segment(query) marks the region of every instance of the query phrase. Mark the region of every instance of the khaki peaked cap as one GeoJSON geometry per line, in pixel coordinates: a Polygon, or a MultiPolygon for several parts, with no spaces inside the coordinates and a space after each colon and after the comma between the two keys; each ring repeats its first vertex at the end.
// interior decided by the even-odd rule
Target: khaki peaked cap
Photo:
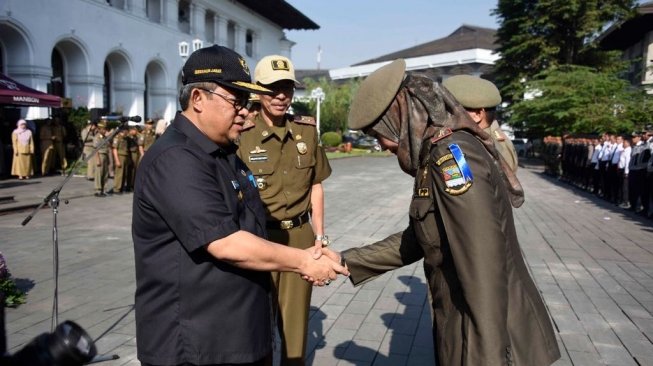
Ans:
{"type": "Polygon", "coordinates": [[[390,105],[399,90],[405,74],[406,64],[403,59],[398,59],[388,64],[383,66],[372,73],[362,82],[353,99],[348,117],[348,124],[350,129],[357,130],[363,129],[371,124],[381,117],[390,105]]]}
{"type": "Polygon", "coordinates": [[[442,84],[458,101],[463,107],[470,108],[490,108],[495,107],[501,103],[501,96],[497,87],[490,81],[477,77],[469,75],[455,75],[444,80],[442,84]]]}

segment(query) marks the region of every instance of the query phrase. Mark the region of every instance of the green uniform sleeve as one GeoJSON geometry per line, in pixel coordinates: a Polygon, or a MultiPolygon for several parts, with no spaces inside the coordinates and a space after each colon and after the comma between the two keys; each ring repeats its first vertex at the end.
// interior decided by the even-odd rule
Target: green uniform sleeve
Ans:
{"type": "Polygon", "coordinates": [[[416,240],[412,226],[404,231],[394,234],[378,242],[365,246],[351,249],[343,251],[342,254],[350,271],[350,281],[356,286],[363,284],[387,272],[413,263],[423,258],[423,252],[416,240]]]}
{"type": "Polygon", "coordinates": [[[493,159],[477,139],[467,133],[458,133],[456,139],[449,138],[439,142],[431,151],[431,162],[442,162],[450,152],[449,144],[456,143],[462,151],[473,176],[473,183],[465,190],[452,189],[450,177],[445,168],[456,164],[454,159],[450,159],[441,164],[432,163],[431,175],[436,205],[442,221],[447,240],[451,253],[457,277],[463,292],[470,323],[468,327],[466,360],[460,360],[463,365],[499,365],[505,362],[506,347],[511,345],[507,330],[508,299],[507,256],[507,239],[502,229],[506,224],[499,216],[501,205],[509,204],[507,193],[493,159]],[[475,359],[482,354],[485,359],[475,359]]]}
{"type": "Polygon", "coordinates": [[[328,178],[331,174],[332,170],[327,157],[325,151],[322,146],[317,146],[316,153],[316,162],[313,183],[314,184],[320,183],[328,178]]]}

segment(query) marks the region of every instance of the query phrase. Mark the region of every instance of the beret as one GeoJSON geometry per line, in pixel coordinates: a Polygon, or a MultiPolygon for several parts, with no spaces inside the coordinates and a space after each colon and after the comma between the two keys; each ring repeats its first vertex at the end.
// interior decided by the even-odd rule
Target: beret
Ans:
{"type": "Polygon", "coordinates": [[[470,108],[489,108],[497,106],[501,103],[501,96],[496,86],[490,81],[477,77],[469,75],[457,75],[448,78],[441,83],[458,101],[463,107],[470,108]]]}
{"type": "Polygon", "coordinates": [[[368,76],[360,85],[353,99],[348,117],[348,124],[350,129],[359,130],[364,128],[370,125],[378,119],[389,106],[396,95],[404,78],[406,67],[406,62],[402,59],[398,59],[378,69],[368,76]]]}

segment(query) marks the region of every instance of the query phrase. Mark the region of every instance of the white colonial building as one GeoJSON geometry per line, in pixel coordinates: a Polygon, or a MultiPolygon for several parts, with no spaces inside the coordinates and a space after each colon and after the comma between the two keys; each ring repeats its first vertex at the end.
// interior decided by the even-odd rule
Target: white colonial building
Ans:
{"type": "MultiPolygon", "coordinates": [[[[106,113],[110,112],[171,120],[177,108],[177,96],[180,85],[180,72],[186,56],[196,48],[216,43],[230,47],[245,57],[252,70],[261,56],[269,54],[280,54],[290,57],[294,43],[286,38],[284,29],[317,29],[319,26],[285,1],[251,0],[0,0],[0,71],[18,81],[35,89],[68,98],[73,107],[86,107],[106,113]]],[[[47,118],[47,108],[23,108],[22,116],[30,119],[47,118]]]]}

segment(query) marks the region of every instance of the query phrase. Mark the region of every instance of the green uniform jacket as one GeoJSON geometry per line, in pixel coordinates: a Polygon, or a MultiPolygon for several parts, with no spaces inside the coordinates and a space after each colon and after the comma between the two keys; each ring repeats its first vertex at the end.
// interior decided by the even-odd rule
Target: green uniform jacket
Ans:
{"type": "Polygon", "coordinates": [[[268,218],[276,220],[282,220],[296,217],[310,211],[310,196],[312,185],[323,182],[331,173],[331,169],[323,149],[319,146],[314,119],[307,117],[294,117],[287,114],[285,127],[271,127],[267,125],[260,115],[254,120],[255,124],[241,134],[237,154],[246,164],[255,176],[260,195],[266,207],[268,218]]]}
{"type": "Polygon", "coordinates": [[[406,230],[371,245],[344,251],[343,255],[351,273],[351,280],[356,286],[388,271],[424,259],[424,268],[433,301],[435,351],[440,365],[521,365],[530,366],[549,365],[560,357],[556,339],[545,306],[524,262],[516,234],[509,197],[496,162],[477,139],[466,132],[458,131],[430,144],[425,144],[420,162],[421,167],[416,177],[414,194],[410,207],[410,223],[406,230]],[[451,144],[456,144],[462,151],[473,178],[466,181],[452,153],[451,144]]]}

